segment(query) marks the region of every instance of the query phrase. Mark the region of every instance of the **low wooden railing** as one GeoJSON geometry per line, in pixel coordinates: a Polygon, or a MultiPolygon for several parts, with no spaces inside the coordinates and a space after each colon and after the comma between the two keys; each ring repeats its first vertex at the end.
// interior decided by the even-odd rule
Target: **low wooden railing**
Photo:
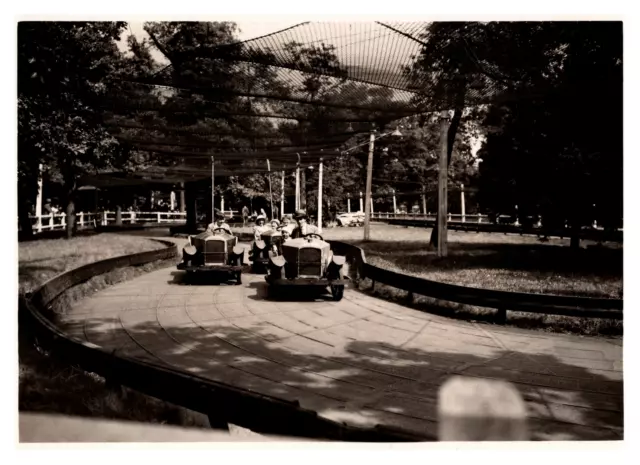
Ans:
{"type": "Polygon", "coordinates": [[[482,307],[497,309],[499,322],[506,322],[508,310],[544,314],[560,315],[587,318],[602,318],[619,320],[623,319],[623,299],[579,297],[504,291],[469,287],[438,282],[389,270],[367,263],[364,252],[360,247],[338,241],[329,241],[336,255],[346,255],[350,268],[350,278],[356,282],[366,278],[372,280],[372,290],[376,283],[382,283],[408,292],[408,297],[412,298],[416,294],[440,300],[482,307]]]}
{"type": "Polygon", "coordinates": [[[29,339],[37,343],[51,354],[72,365],[104,377],[111,383],[126,386],[143,393],[207,415],[223,416],[226,421],[259,432],[289,436],[354,441],[404,441],[433,440],[437,438],[424,436],[417,437],[412,433],[393,428],[361,428],[321,418],[316,412],[302,408],[297,401],[286,401],[204,378],[164,366],[127,357],[69,336],[57,327],[52,318],[49,309],[55,299],[68,289],[93,277],[119,267],[143,264],[176,256],[178,250],[173,242],[158,241],[168,246],[164,249],[114,258],[86,265],[54,277],[28,296],[19,299],[19,326],[29,339]]]}
{"type": "MultiPolygon", "coordinates": [[[[440,387],[438,403],[439,430],[437,438],[426,435],[417,436],[399,428],[390,428],[379,425],[374,428],[361,428],[323,418],[314,411],[302,409],[297,401],[289,402],[204,378],[164,366],[127,357],[69,336],[58,328],[51,317],[51,304],[63,293],[74,286],[119,267],[138,265],[178,256],[174,242],[156,240],[164,245],[162,249],[108,259],[83,266],[54,277],[32,293],[19,299],[19,328],[22,335],[71,365],[104,377],[112,385],[124,385],[143,393],[207,415],[222,416],[224,421],[243,426],[259,433],[276,434],[283,436],[369,442],[442,440],[447,441],[528,440],[526,411],[522,398],[512,384],[496,380],[486,380],[454,376],[440,387]],[[482,400],[478,401],[478,391],[486,393],[482,400]],[[460,416],[461,404],[465,414],[460,416]]],[[[349,256],[355,273],[384,280],[384,275],[376,275],[376,268],[367,264],[362,250],[352,245],[333,241],[335,251],[349,256]]],[[[167,440],[168,432],[138,426],[120,435],[121,440],[167,440]]],[[[109,437],[113,440],[113,435],[100,430],[101,424],[84,425],[93,433],[76,439],[94,441],[109,437]]],[[[68,437],[60,431],[48,432],[45,436],[41,434],[24,440],[68,441],[68,437]]],[[[172,440],[202,440],[202,436],[188,433],[172,440]]],[[[66,427],[77,426],[72,420],[64,420],[66,427]]]]}

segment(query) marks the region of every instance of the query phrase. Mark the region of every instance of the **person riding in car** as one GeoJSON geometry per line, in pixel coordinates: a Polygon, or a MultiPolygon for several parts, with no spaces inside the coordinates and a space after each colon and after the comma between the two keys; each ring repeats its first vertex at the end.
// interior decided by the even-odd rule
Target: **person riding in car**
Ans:
{"type": "Polygon", "coordinates": [[[254,229],[253,227],[254,239],[256,241],[260,241],[261,239],[261,234],[267,230],[271,228],[265,225],[265,218],[263,215],[259,215],[256,219],[254,229]]]}
{"type": "Polygon", "coordinates": [[[295,214],[294,218],[297,224],[291,235],[293,239],[297,238],[302,237],[308,234],[318,234],[319,232],[317,227],[308,223],[308,216],[304,210],[298,210],[295,214]]]}
{"type": "Polygon", "coordinates": [[[227,234],[232,235],[231,229],[229,225],[225,221],[225,217],[221,212],[217,211],[215,214],[215,222],[208,225],[207,231],[213,234],[216,229],[223,229],[227,234]]]}
{"type": "Polygon", "coordinates": [[[282,235],[282,243],[286,243],[287,241],[291,239],[291,234],[289,230],[290,229],[284,229],[284,227],[281,231],[282,235]]]}
{"type": "Polygon", "coordinates": [[[280,228],[282,229],[280,230],[288,230],[289,234],[290,235],[295,227],[295,224],[292,223],[292,220],[290,215],[284,215],[282,219],[280,228]]]}
{"type": "Polygon", "coordinates": [[[280,227],[280,223],[277,219],[273,219],[270,224],[272,230],[278,230],[280,227]]]}

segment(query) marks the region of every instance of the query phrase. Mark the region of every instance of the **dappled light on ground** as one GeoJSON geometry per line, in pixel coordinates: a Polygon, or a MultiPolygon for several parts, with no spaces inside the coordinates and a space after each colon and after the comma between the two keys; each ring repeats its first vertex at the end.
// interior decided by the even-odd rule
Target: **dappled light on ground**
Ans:
{"type": "Polygon", "coordinates": [[[244,285],[188,285],[174,268],[166,268],[107,289],[78,303],[59,323],[71,335],[125,355],[172,366],[188,372],[289,401],[297,400],[302,408],[314,410],[323,417],[356,425],[382,425],[398,427],[424,437],[436,434],[436,405],[438,388],[453,374],[506,380],[515,384],[527,403],[534,439],[614,439],[622,437],[623,399],[620,345],[603,340],[546,334],[451,320],[380,300],[350,289],[341,302],[333,302],[328,294],[301,302],[266,299],[264,277],[247,274],[244,285]]]}

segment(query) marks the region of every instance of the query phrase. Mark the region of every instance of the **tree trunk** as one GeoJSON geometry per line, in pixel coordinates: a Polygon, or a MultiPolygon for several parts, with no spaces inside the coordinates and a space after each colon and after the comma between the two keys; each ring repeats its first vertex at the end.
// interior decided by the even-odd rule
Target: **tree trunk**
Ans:
{"type": "MultiPolygon", "coordinates": [[[[462,114],[462,108],[456,108],[455,110],[447,132],[447,167],[449,167],[451,161],[454,142],[460,122],[462,114]]],[[[435,226],[432,230],[430,241],[430,246],[437,247],[438,241],[438,229],[440,209],[437,209],[435,226]]],[[[438,197],[438,203],[440,200],[440,194],[438,197]]]]}
{"type": "Polygon", "coordinates": [[[185,183],[186,210],[187,214],[187,229],[189,233],[195,233],[197,230],[197,223],[196,200],[196,195],[192,183],[185,183]]]}
{"type": "Polygon", "coordinates": [[[30,204],[26,196],[22,195],[19,195],[18,200],[18,211],[19,221],[21,232],[20,234],[21,238],[30,239],[33,237],[33,231],[31,221],[29,217],[30,211],[30,204]]]}
{"type": "Polygon", "coordinates": [[[574,217],[571,225],[570,248],[573,249],[580,249],[580,241],[581,223],[578,217],[574,217]]]}
{"type": "Polygon", "coordinates": [[[71,239],[74,235],[76,231],[76,223],[75,204],[74,200],[73,195],[69,195],[66,208],[66,238],[71,239]]]}

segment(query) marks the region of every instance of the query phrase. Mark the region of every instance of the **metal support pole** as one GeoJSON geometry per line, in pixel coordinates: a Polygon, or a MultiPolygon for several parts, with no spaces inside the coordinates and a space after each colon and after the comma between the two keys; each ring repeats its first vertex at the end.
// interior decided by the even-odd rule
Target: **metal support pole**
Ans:
{"type": "Polygon", "coordinates": [[[395,189],[392,190],[393,194],[393,210],[394,216],[397,211],[396,204],[396,198],[395,189]]]}
{"type": "Polygon", "coordinates": [[[171,191],[170,194],[170,210],[174,210],[175,206],[176,196],[174,191],[171,191]]]}
{"type": "Polygon", "coordinates": [[[211,158],[211,183],[212,181],[211,196],[212,201],[211,210],[211,222],[215,222],[215,179],[214,181],[215,173],[215,169],[214,165],[215,161],[213,155],[211,158]]]}
{"type": "Polygon", "coordinates": [[[295,201],[295,209],[296,211],[300,209],[300,167],[298,163],[295,174],[296,176],[296,180],[295,201]]]}
{"type": "Polygon", "coordinates": [[[273,211],[274,213],[273,205],[273,198],[272,191],[271,178],[270,163],[269,159],[267,159],[268,177],[269,191],[270,197],[269,195],[270,201],[270,206],[271,210],[270,211],[270,215],[271,219],[274,219],[273,211]]]}
{"type": "Polygon", "coordinates": [[[423,187],[422,195],[423,213],[425,216],[426,217],[428,213],[427,211],[426,198],[426,193],[424,188],[423,187]]]}
{"type": "Polygon", "coordinates": [[[43,165],[39,163],[38,184],[38,191],[36,201],[36,209],[37,225],[36,223],[37,232],[42,232],[42,211],[43,189],[43,165]]]}
{"type": "Polygon", "coordinates": [[[373,158],[375,134],[373,129],[370,134],[369,147],[367,166],[366,191],[365,208],[364,231],[364,241],[370,241],[370,217],[372,209],[372,201],[371,194],[372,178],[373,158]]]}
{"type": "Polygon", "coordinates": [[[443,257],[447,256],[447,206],[448,208],[447,197],[448,165],[448,152],[447,154],[448,142],[449,112],[443,109],[440,116],[440,147],[439,162],[438,185],[438,203],[437,226],[437,257],[443,257]]]}
{"type": "Polygon", "coordinates": [[[280,209],[280,216],[283,217],[285,212],[284,211],[285,191],[285,171],[282,171],[281,184],[281,188],[280,209]]]}
{"type": "Polygon", "coordinates": [[[225,208],[224,201],[224,196],[225,195],[221,194],[221,210],[224,215],[225,208]]]}
{"type": "Polygon", "coordinates": [[[461,184],[461,208],[462,222],[465,222],[466,220],[465,201],[465,197],[464,184],[461,184]]]}
{"type": "Polygon", "coordinates": [[[180,194],[180,213],[184,213],[186,208],[185,193],[185,183],[181,181],[180,186],[181,187],[180,194]]]}
{"type": "Polygon", "coordinates": [[[362,212],[364,211],[363,200],[363,195],[361,191],[360,193],[360,198],[359,211],[362,212]]]}
{"type": "Polygon", "coordinates": [[[351,205],[350,200],[351,202],[350,195],[347,199],[348,213],[351,213],[351,205]]]}
{"type": "Polygon", "coordinates": [[[322,193],[323,185],[323,161],[320,157],[319,164],[319,170],[318,193],[318,231],[322,234],[322,204],[323,200],[322,197],[323,191],[322,193]]]}

